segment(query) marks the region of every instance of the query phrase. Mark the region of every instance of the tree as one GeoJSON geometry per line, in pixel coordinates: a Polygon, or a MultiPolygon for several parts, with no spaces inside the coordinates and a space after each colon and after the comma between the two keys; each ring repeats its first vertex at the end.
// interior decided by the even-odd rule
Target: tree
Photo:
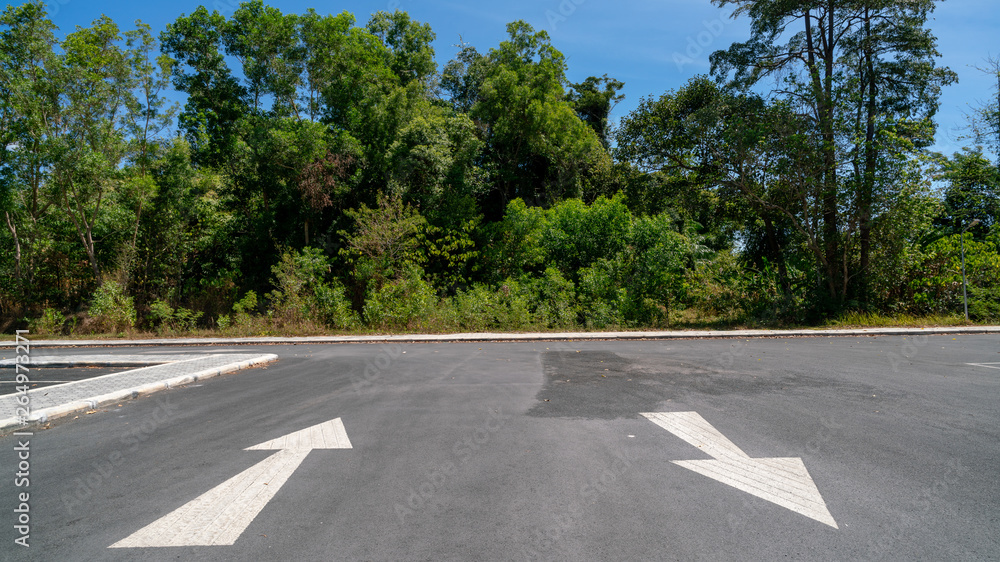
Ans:
{"type": "Polygon", "coordinates": [[[298,31],[303,51],[305,76],[304,81],[305,91],[302,95],[302,102],[307,107],[308,120],[319,120],[323,109],[323,94],[334,82],[338,75],[337,64],[351,33],[351,29],[355,22],[354,16],[345,11],[336,16],[331,15],[321,16],[311,7],[307,13],[299,17],[299,26],[298,31]]]}
{"type": "Polygon", "coordinates": [[[955,153],[951,159],[945,159],[942,163],[942,169],[939,177],[949,183],[944,192],[944,214],[937,219],[936,224],[954,231],[961,230],[978,218],[979,224],[971,228],[970,233],[979,238],[983,238],[1000,220],[1000,172],[981,152],[955,153]]]}
{"type": "Polygon", "coordinates": [[[617,136],[617,156],[632,162],[646,172],[660,172],[671,178],[676,187],[690,186],[712,194],[715,220],[734,220],[741,224],[746,256],[751,263],[767,257],[777,265],[780,283],[786,293],[792,288],[785,266],[796,239],[802,240],[818,264],[824,264],[825,256],[818,220],[821,168],[808,121],[795,113],[785,104],[767,102],[758,95],[737,93],[721,88],[704,77],[696,77],[678,91],[643,100],[635,111],[623,120],[617,136]]]}
{"type": "Polygon", "coordinates": [[[490,51],[484,60],[478,60],[471,52],[465,51],[475,72],[468,81],[455,79],[448,83],[453,86],[468,85],[471,89],[463,94],[474,98],[470,115],[480,128],[480,138],[484,143],[483,166],[493,184],[493,189],[484,204],[487,217],[498,218],[510,200],[520,197],[534,204],[544,204],[580,194],[584,177],[588,169],[610,163],[595,133],[581,121],[564,97],[565,63],[563,55],[552,46],[545,31],[535,32],[528,23],[517,21],[507,25],[509,39],[490,51]]]}
{"type": "Polygon", "coordinates": [[[852,1],[830,0],[804,4],[764,0],[713,0],[718,7],[735,4],[734,17],[746,14],[751,18],[751,39],[712,54],[712,74],[738,88],[750,88],[767,76],[778,75],[785,80],[774,92],[787,98],[812,122],[822,163],[820,174],[822,189],[820,195],[824,275],[829,297],[835,303],[843,303],[852,292],[852,283],[859,283],[864,293],[863,275],[867,274],[870,236],[880,156],[888,134],[893,149],[904,153],[907,142],[917,149],[926,144],[940,87],[955,78],[949,70],[935,67],[935,39],[924,26],[933,6],[933,0],[902,3],[877,0],[852,1]],[[854,178],[846,182],[843,178],[845,161],[854,163],[854,178]],[[860,242],[860,264],[851,263],[856,243],[860,242]],[[844,146],[853,147],[854,159],[844,152],[844,146]]]}
{"type": "Polygon", "coordinates": [[[90,27],[79,27],[59,42],[41,4],[31,3],[4,11],[3,60],[0,71],[4,102],[0,111],[5,124],[3,176],[12,191],[5,209],[5,222],[14,244],[14,277],[22,286],[21,297],[30,304],[35,279],[44,275],[39,298],[47,301],[59,286],[76,286],[78,291],[104,279],[103,263],[112,255],[119,260],[125,282],[137,242],[142,205],[149,197],[153,185],[146,175],[157,148],[157,135],[171,123],[172,111],[161,96],[170,59],[153,60],[154,42],[147,26],[137,20],[135,29],[121,33],[117,25],[107,17],[98,18],[90,27]],[[82,256],[90,271],[76,271],[82,256]],[[134,220],[129,221],[129,204],[133,204],[134,220]],[[68,244],[76,237],[80,246],[68,244]]]}
{"type": "Polygon", "coordinates": [[[454,113],[446,108],[436,107],[429,102],[416,103],[412,115],[400,128],[387,153],[389,163],[388,190],[434,215],[447,210],[457,201],[479,195],[483,187],[478,182],[478,169],[475,164],[479,157],[482,144],[476,136],[475,125],[467,115],[454,113]]]}
{"type": "Polygon", "coordinates": [[[169,78],[173,61],[166,54],[153,58],[159,46],[146,23],[137,22],[137,29],[125,32],[130,58],[129,62],[136,80],[136,95],[126,114],[125,125],[131,141],[129,158],[138,169],[138,177],[131,182],[135,189],[135,219],[129,255],[134,257],[143,207],[150,194],[152,183],[147,176],[158,135],[170,126],[177,111],[177,104],[170,104],[162,93],[169,85],[169,78]]]}
{"type": "Polygon", "coordinates": [[[940,56],[936,48],[936,39],[924,25],[933,7],[933,1],[900,3],[877,0],[862,2],[858,12],[860,24],[844,38],[846,66],[854,66],[853,79],[847,81],[848,103],[846,110],[854,116],[847,124],[846,135],[854,141],[850,153],[852,172],[849,184],[855,194],[852,203],[857,208],[859,257],[855,295],[867,298],[873,228],[879,187],[885,188],[883,180],[892,163],[932,144],[935,127],[932,119],[937,109],[941,87],[958,79],[948,68],[935,68],[934,58],[940,56]]]}
{"type": "Polygon", "coordinates": [[[488,70],[487,59],[473,47],[463,42],[455,46],[462,47],[454,60],[449,61],[443,70],[441,76],[441,87],[449,96],[449,102],[452,108],[458,113],[469,113],[480,98],[480,92],[488,70]]]}
{"type": "Polygon", "coordinates": [[[282,117],[299,115],[298,94],[304,62],[304,52],[297,33],[298,17],[293,14],[283,15],[278,9],[263,5],[261,0],[244,1],[221,28],[221,38],[228,54],[236,58],[241,64],[247,85],[248,105],[256,112],[260,111],[263,98],[270,96],[272,100],[271,110],[274,115],[282,117]]]}
{"type": "Polygon", "coordinates": [[[222,37],[226,19],[217,12],[210,13],[202,6],[189,16],[181,16],[160,34],[161,50],[175,59],[176,63],[172,68],[174,88],[188,95],[186,104],[179,118],[179,128],[183,131],[192,148],[193,163],[221,168],[228,162],[237,136],[237,122],[248,110],[247,91],[232,74],[226,62],[222,46],[222,37]]]}
{"type": "Polygon", "coordinates": [[[997,158],[997,165],[1000,169],[1000,58],[991,57],[986,60],[985,66],[975,67],[986,75],[997,78],[997,86],[994,93],[994,99],[981,102],[967,116],[969,129],[967,138],[973,141],[976,145],[993,151],[997,158]]]}
{"type": "Polygon", "coordinates": [[[47,181],[52,160],[52,146],[57,136],[59,105],[58,85],[54,77],[58,70],[58,58],[53,50],[58,41],[54,34],[55,27],[49,19],[41,2],[33,2],[18,6],[9,6],[4,11],[0,23],[4,28],[0,35],[0,165],[0,201],[3,205],[5,223],[12,240],[14,265],[13,274],[18,290],[26,301],[36,284],[33,279],[39,270],[46,233],[43,223],[53,202],[47,189],[47,181]]]}
{"type": "Polygon", "coordinates": [[[391,13],[380,11],[372,15],[366,27],[370,33],[379,38],[389,54],[388,66],[398,78],[402,87],[414,82],[427,86],[427,81],[436,73],[436,64],[434,60],[434,50],[431,44],[435,40],[435,35],[428,24],[423,24],[411,19],[407,13],[398,10],[391,13]]]}
{"type": "Polygon", "coordinates": [[[624,82],[609,77],[605,74],[600,78],[592,76],[580,83],[570,85],[571,89],[567,94],[567,99],[572,105],[578,116],[593,129],[606,150],[610,149],[609,138],[611,132],[608,120],[611,111],[625,96],[617,93],[624,87],[624,82]]]}
{"type": "Polygon", "coordinates": [[[136,82],[127,54],[118,44],[122,39],[117,25],[106,16],[94,21],[91,28],[82,28],[68,35],[62,44],[64,53],[59,71],[60,105],[58,138],[55,144],[51,180],[54,184],[56,203],[73,224],[86,252],[95,278],[100,278],[100,269],[94,233],[109,192],[122,175],[120,164],[127,154],[128,144],[125,133],[121,125],[130,104],[134,106],[133,88],[136,82]]]}

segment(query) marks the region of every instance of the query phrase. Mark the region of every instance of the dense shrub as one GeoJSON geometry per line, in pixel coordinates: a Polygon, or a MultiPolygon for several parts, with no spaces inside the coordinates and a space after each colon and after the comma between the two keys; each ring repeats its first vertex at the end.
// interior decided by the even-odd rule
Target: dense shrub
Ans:
{"type": "Polygon", "coordinates": [[[63,328],[65,321],[65,317],[59,310],[49,307],[45,307],[40,317],[31,322],[30,327],[31,332],[38,335],[58,335],[62,333],[63,328]]]}
{"type": "Polygon", "coordinates": [[[533,323],[544,328],[571,328],[577,326],[578,310],[574,283],[565,278],[561,272],[553,267],[548,267],[540,277],[528,280],[524,284],[530,295],[530,307],[533,323]]]}
{"type": "Polygon", "coordinates": [[[181,307],[174,309],[165,301],[161,300],[157,300],[150,304],[150,317],[157,331],[161,333],[170,333],[175,331],[186,332],[192,331],[196,328],[198,320],[204,315],[202,311],[195,312],[189,309],[181,307]]]}
{"type": "Polygon", "coordinates": [[[365,302],[363,313],[365,321],[369,326],[381,329],[411,329],[420,327],[434,310],[437,304],[437,297],[435,291],[422,277],[423,271],[417,266],[412,265],[407,268],[402,277],[377,287],[373,286],[365,302]]]}
{"type": "Polygon", "coordinates": [[[603,329],[617,327],[623,324],[622,306],[626,293],[621,287],[617,278],[618,268],[616,263],[605,259],[600,259],[591,266],[581,269],[579,273],[578,296],[583,324],[588,328],[603,329]]]}
{"type": "Polygon", "coordinates": [[[91,329],[98,331],[118,332],[130,330],[135,326],[137,316],[132,297],[125,294],[124,288],[116,281],[106,281],[97,290],[92,299],[89,314],[92,320],[91,329]]]}
{"type": "Polygon", "coordinates": [[[611,199],[600,196],[589,206],[578,199],[572,199],[561,202],[546,212],[545,219],[546,226],[541,237],[540,244],[545,253],[547,263],[574,278],[579,270],[602,258],[616,255],[624,250],[634,223],[633,217],[624,203],[623,197],[619,195],[611,199]]]}
{"type": "Polygon", "coordinates": [[[512,279],[507,279],[497,285],[476,284],[467,290],[460,290],[450,301],[450,308],[454,325],[464,330],[483,330],[487,329],[518,330],[527,329],[533,325],[534,319],[531,310],[531,296],[522,284],[512,279]]]}
{"type": "MultiPolygon", "coordinates": [[[[910,268],[899,276],[899,284],[904,290],[900,300],[905,304],[905,311],[919,314],[962,311],[961,245],[958,235],[952,235],[938,240],[926,246],[910,268]]],[[[994,291],[1000,288],[1000,235],[996,234],[985,240],[979,241],[966,234],[964,242],[965,252],[965,269],[970,298],[970,316],[973,309],[988,317],[992,308],[994,291]],[[981,304],[976,301],[981,298],[981,304]]]]}
{"type": "Polygon", "coordinates": [[[495,283],[527,273],[541,271],[547,256],[542,244],[546,222],[544,210],[538,207],[529,207],[520,199],[515,199],[508,204],[502,220],[484,226],[483,272],[486,280],[495,283]]]}

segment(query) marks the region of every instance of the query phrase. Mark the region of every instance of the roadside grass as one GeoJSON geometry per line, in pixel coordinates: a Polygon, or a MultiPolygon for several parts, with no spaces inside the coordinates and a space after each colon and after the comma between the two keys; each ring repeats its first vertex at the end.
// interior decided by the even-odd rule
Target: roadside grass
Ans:
{"type": "Polygon", "coordinates": [[[790,329],[813,329],[909,327],[941,327],[991,325],[987,322],[966,322],[963,316],[958,314],[938,314],[919,316],[905,314],[885,315],[876,313],[848,312],[819,324],[806,324],[753,321],[748,321],[710,314],[690,308],[671,312],[668,325],[654,327],[606,325],[599,327],[589,327],[578,324],[554,326],[524,318],[514,322],[469,322],[444,306],[402,325],[382,326],[360,326],[349,329],[332,329],[312,320],[291,320],[260,315],[245,315],[238,321],[221,328],[198,327],[190,329],[175,327],[151,329],[134,328],[115,332],[77,329],[30,334],[33,340],[60,339],[77,340],[182,338],[241,338],[264,337],[351,336],[363,336],[397,334],[497,333],[551,333],[571,331],[579,332],[689,330],[790,329]]]}
{"type": "Polygon", "coordinates": [[[903,314],[889,316],[876,313],[848,312],[835,319],[828,320],[820,327],[841,328],[898,327],[935,327],[991,325],[987,322],[966,321],[963,315],[957,314],[935,314],[923,316],[918,316],[903,314]]]}

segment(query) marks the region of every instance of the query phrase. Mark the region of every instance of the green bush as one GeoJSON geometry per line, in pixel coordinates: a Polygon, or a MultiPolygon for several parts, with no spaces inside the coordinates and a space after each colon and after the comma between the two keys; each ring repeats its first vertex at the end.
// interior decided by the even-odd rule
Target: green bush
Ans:
{"type": "MultiPolygon", "coordinates": [[[[961,244],[959,235],[952,235],[935,241],[922,250],[921,259],[914,260],[910,268],[902,274],[897,282],[906,288],[899,299],[909,305],[904,307],[904,311],[919,314],[955,312],[962,312],[961,244]]],[[[1000,234],[993,234],[985,240],[976,240],[966,233],[964,242],[965,254],[965,268],[970,297],[970,317],[976,299],[971,295],[983,295],[983,304],[974,306],[987,318],[991,313],[992,293],[1000,287],[1000,234]]]]}
{"type": "Polygon", "coordinates": [[[58,335],[62,333],[65,318],[61,312],[53,308],[45,307],[41,317],[33,321],[30,326],[32,332],[39,335],[58,335]]]}
{"type": "Polygon", "coordinates": [[[357,327],[360,321],[356,312],[352,309],[351,302],[347,297],[345,288],[339,281],[326,284],[319,284],[313,288],[316,311],[316,317],[326,326],[335,328],[350,329],[357,327]]]}
{"type": "Polygon", "coordinates": [[[496,285],[476,284],[467,290],[460,290],[450,301],[449,309],[456,328],[472,331],[495,330],[520,330],[530,328],[536,324],[531,308],[533,300],[528,287],[512,279],[508,279],[496,285]]]}
{"type": "Polygon", "coordinates": [[[482,268],[488,281],[498,283],[506,279],[517,277],[529,272],[540,271],[547,257],[541,243],[546,225],[545,211],[538,207],[529,207],[519,198],[512,201],[507,205],[503,219],[498,222],[487,224],[483,230],[483,237],[482,268]]]}
{"type": "Polygon", "coordinates": [[[624,290],[620,288],[618,280],[614,276],[616,272],[615,264],[605,259],[601,259],[590,267],[581,269],[579,273],[578,294],[580,303],[582,320],[586,327],[591,328],[603,329],[621,326],[623,322],[621,307],[625,294],[624,290]]]}
{"type": "Polygon", "coordinates": [[[316,314],[312,295],[314,286],[322,282],[324,275],[331,269],[320,249],[307,247],[300,252],[294,250],[282,254],[278,263],[271,267],[275,289],[266,295],[270,302],[273,316],[292,322],[298,322],[310,318],[316,314]]]}
{"type": "Polygon", "coordinates": [[[497,305],[495,311],[496,325],[501,328],[512,329],[523,329],[535,324],[530,308],[532,299],[527,289],[523,284],[511,279],[507,279],[496,288],[497,305]]]}
{"type": "MultiPolygon", "coordinates": [[[[426,225],[426,221],[416,208],[403,202],[400,197],[378,194],[378,205],[373,209],[362,204],[359,209],[345,211],[347,217],[354,219],[355,227],[352,233],[341,231],[346,245],[340,249],[340,254],[352,269],[351,276],[353,282],[352,295],[357,298],[371,291],[372,283],[378,290],[384,283],[403,278],[410,266],[418,264],[421,260],[418,235],[426,225]]],[[[364,303],[358,302],[358,307],[364,303]]]]}
{"type": "Polygon", "coordinates": [[[382,329],[405,329],[416,328],[424,324],[424,320],[433,312],[437,303],[436,293],[430,285],[422,279],[422,270],[417,266],[409,265],[402,277],[372,290],[368,295],[363,310],[365,320],[370,326],[382,329]]]}
{"type": "Polygon", "coordinates": [[[469,331],[481,331],[497,327],[496,312],[498,305],[497,294],[495,288],[482,284],[476,284],[466,290],[458,290],[450,300],[449,310],[452,316],[451,320],[456,328],[469,331]]]}
{"type": "Polygon", "coordinates": [[[150,317],[158,326],[162,327],[168,324],[172,320],[174,311],[167,302],[157,299],[150,304],[150,317]]]}
{"type": "Polygon", "coordinates": [[[443,291],[450,291],[457,287],[467,285],[469,275],[475,271],[475,262],[478,255],[473,237],[480,220],[476,218],[463,221],[460,225],[450,228],[424,225],[418,235],[420,259],[426,277],[431,284],[443,291]]]}
{"type": "Polygon", "coordinates": [[[630,325],[664,327],[668,322],[670,307],[685,300],[684,289],[685,264],[691,256],[690,241],[677,231],[670,216],[663,214],[649,217],[640,217],[634,220],[628,236],[626,248],[612,263],[624,291],[619,310],[624,321],[630,325]]]}
{"type": "Polygon", "coordinates": [[[260,323],[254,315],[258,308],[258,299],[255,291],[250,290],[238,301],[233,306],[233,314],[231,319],[229,315],[220,315],[217,320],[217,324],[223,329],[229,328],[238,332],[258,332],[260,323]]]}
{"type": "Polygon", "coordinates": [[[972,287],[968,289],[968,305],[970,318],[977,321],[986,322],[996,322],[1000,321],[1000,285],[986,288],[972,287]]]}
{"type": "Polygon", "coordinates": [[[196,328],[198,320],[204,315],[203,311],[195,312],[189,309],[181,307],[174,309],[165,301],[157,299],[150,304],[150,317],[153,321],[156,329],[161,334],[175,331],[186,332],[192,331],[196,328]]]}
{"type": "Polygon", "coordinates": [[[625,249],[634,219],[624,203],[624,197],[620,194],[612,198],[599,197],[589,206],[579,199],[569,199],[554,206],[546,212],[546,228],[541,238],[541,245],[550,262],[564,274],[574,276],[581,268],[589,266],[599,259],[614,256],[625,249]]]}
{"type": "Polygon", "coordinates": [[[685,277],[687,304],[706,314],[732,320],[737,318],[742,314],[744,302],[741,288],[742,270],[736,256],[731,251],[721,251],[710,259],[701,261],[692,269],[687,271],[685,277]]]}
{"type": "Polygon", "coordinates": [[[532,296],[531,306],[534,323],[546,328],[571,328],[577,325],[578,308],[576,302],[575,286],[572,281],[565,278],[559,270],[549,266],[540,278],[530,280],[526,284],[532,296]]]}
{"type": "Polygon", "coordinates": [[[251,290],[246,293],[242,299],[233,304],[233,312],[237,314],[245,314],[249,315],[255,312],[258,306],[258,301],[256,291],[251,290]]]}
{"type": "Polygon", "coordinates": [[[272,318],[292,323],[309,322],[319,322],[329,327],[352,328],[358,324],[357,314],[352,310],[351,305],[345,294],[345,289],[339,281],[329,283],[325,279],[331,268],[327,258],[320,249],[307,247],[299,251],[284,252],[278,264],[272,267],[276,289],[268,294],[272,307],[272,318]]]}
{"type": "Polygon", "coordinates": [[[89,313],[94,322],[93,329],[100,331],[107,331],[118,332],[130,330],[136,325],[136,313],[132,297],[125,294],[124,289],[120,284],[114,281],[106,281],[98,289],[93,296],[89,313]]]}

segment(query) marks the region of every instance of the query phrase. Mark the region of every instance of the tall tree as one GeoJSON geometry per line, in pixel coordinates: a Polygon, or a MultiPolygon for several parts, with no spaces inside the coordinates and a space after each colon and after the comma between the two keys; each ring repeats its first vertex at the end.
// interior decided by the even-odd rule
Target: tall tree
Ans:
{"type": "Polygon", "coordinates": [[[436,71],[436,64],[434,60],[434,51],[432,43],[436,37],[429,25],[412,20],[406,12],[399,11],[391,12],[379,11],[372,15],[367,25],[368,31],[377,37],[387,49],[389,56],[388,65],[397,76],[403,87],[414,81],[425,86],[436,71]]]}
{"type": "Polygon", "coordinates": [[[303,50],[305,76],[304,80],[305,90],[302,95],[302,101],[306,107],[309,120],[319,120],[323,109],[323,94],[339,75],[338,70],[338,60],[346,48],[345,44],[348,40],[355,21],[355,17],[346,11],[336,16],[330,15],[321,16],[311,7],[307,13],[299,17],[299,35],[303,50]]]}
{"type": "Polygon", "coordinates": [[[90,28],[80,28],[66,37],[62,44],[64,53],[58,79],[60,90],[59,136],[55,145],[51,179],[54,185],[57,204],[74,226],[86,252],[95,278],[100,278],[100,266],[94,232],[102,214],[108,193],[114,189],[122,173],[120,165],[128,152],[127,136],[122,125],[130,105],[135,105],[133,90],[136,80],[129,62],[129,55],[120,45],[122,38],[118,26],[105,16],[95,21],[90,28]]]}
{"type": "Polygon", "coordinates": [[[477,122],[484,145],[484,165],[494,186],[485,206],[488,217],[498,218],[510,200],[519,197],[535,204],[547,204],[565,197],[580,196],[583,178],[589,168],[608,162],[595,133],[581,121],[565,98],[565,58],[552,46],[546,31],[535,32],[528,23],[517,21],[507,25],[509,38],[487,54],[485,60],[474,64],[482,74],[472,77],[477,81],[481,78],[471,111],[470,116],[477,122]]]}
{"type": "Polygon", "coordinates": [[[605,74],[601,77],[589,77],[580,83],[570,84],[570,90],[567,94],[567,99],[572,105],[578,116],[594,130],[606,150],[610,148],[609,138],[611,133],[608,117],[614,108],[625,96],[618,93],[624,86],[624,82],[609,77],[605,74]]]}
{"type": "Polygon", "coordinates": [[[278,116],[299,116],[298,95],[304,61],[304,52],[297,33],[298,17],[293,14],[284,14],[276,8],[264,5],[261,0],[242,3],[222,27],[222,40],[228,54],[236,58],[241,64],[247,85],[249,106],[258,113],[264,98],[270,96],[272,100],[272,112],[278,116]]]}
{"type": "Polygon", "coordinates": [[[58,72],[58,58],[54,50],[58,42],[54,34],[55,28],[40,1],[7,7],[0,18],[0,112],[0,199],[3,204],[5,224],[13,241],[14,278],[22,297],[27,299],[35,284],[33,280],[38,269],[45,235],[42,222],[53,203],[46,188],[52,160],[52,145],[56,139],[59,126],[59,90],[55,76],[58,72]]]}
{"type": "Polygon", "coordinates": [[[886,0],[865,0],[859,7],[860,24],[844,38],[844,64],[853,68],[852,77],[845,85],[847,104],[845,110],[850,116],[844,136],[854,141],[850,151],[852,198],[857,213],[859,257],[855,295],[863,299],[867,297],[872,241],[871,237],[880,187],[885,188],[885,163],[932,144],[935,127],[933,117],[937,110],[941,87],[958,79],[949,69],[936,67],[934,61],[940,54],[936,48],[936,39],[924,25],[934,6],[932,1],[900,3],[886,0]]]}
{"type": "Polygon", "coordinates": [[[456,46],[461,48],[455,59],[449,61],[443,70],[441,76],[441,87],[449,96],[448,102],[457,113],[469,113],[480,98],[481,89],[488,69],[487,59],[469,44],[462,42],[456,46]]]}
{"type": "Polygon", "coordinates": [[[1000,58],[989,57],[984,65],[975,67],[980,71],[996,81],[996,86],[991,92],[991,97],[978,103],[967,116],[968,122],[968,131],[967,138],[972,141],[978,146],[993,152],[997,160],[998,169],[1000,169],[1000,58]]]}
{"type": "Polygon", "coordinates": [[[163,139],[158,136],[170,126],[177,111],[177,103],[169,103],[163,92],[169,87],[172,59],[165,55],[155,56],[159,46],[148,25],[138,22],[136,29],[125,32],[129,56],[129,62],[136,80],[135,95],[125,115],[125,126],[131,142],[129,158],[138,169],[138,176],[130,182],[134,189],[135,209],[135,218],[131,243],[129,250],[130,257],[135,254],[143,208],[152,190],[152,181],[147,175],[157,143],[163,139]]]}
{"type": "Polygon", "coordinates": [[[776,0],[712,0],[719,7],[735,4],[732,17],[747,14],[751,17],[751,38],[747,42],[734,44],[726,51],[717,51],[711,55],[712,71],[720,80],[732,78],[733,85],[740,88],[749,88],[768,75],[780,72],[793,73],[801,63],[803,77],[792,76],[792,89],[783,92],[798,98],[814,118],[822,140],[821,151],[824,165],[822,171],[822,218],[827,281],[831,297],[840,296],[844,288],[838,286],[840,239],[838,165],[835,131],[835,113],[834,84],[838,61],[839,43],[851,18],[838,13],[839,0],[822,0],[812,3],[783,2],[776,0]],[[796,33],[789,28],[794,25],[801,25],[803,29],[796,33]],[[790,34],[788,42],[782,45],[777,41],[790,34]]]}
{"type": "Polygon", "coordinates": [[[924,27],[935,0],[921,0],[903,3],[878,0],[821,0],[811,3],[783,2],[776,0],[712,0],[718,6],[734,5],[733,18],[744,14],[751,18],[751,39],[712,54],[712,73],[738,88],[750,88],[772,74],[784,78],[774,93],[788,97],[814,123],[822,165],[820,202],[825,285],[833,302],[841,305],[852,292],[852,282],[866,271],[881,134],[892,130],[915,141],[918,148],[935,109],[940,86],[954,79],[949,70],[935,68],[935,37],[924,27]],[[845,163],[851,160],[842,147],[855,146],[856,181],[844,182],[845,163]],[[863,266],[851,263],[859,223],[863,223],[863,266]]]}
{"type": "Polygon", "coordinates": [[[222,168],[229,161],[238,133],[237,121],[249,110],[246,89],[232,73],[226,61],[221,42],[226,23],[225,17],[216,12],[210,13],[202,5],[189,16],[183,15],[167,26],[160,36],[162,51],[175,59],[176,63],[173,67],[173,87],[188,95],[186,104],[179,118],[179,126],[192,146],[192,158],[195,164],[222,168]]]}

